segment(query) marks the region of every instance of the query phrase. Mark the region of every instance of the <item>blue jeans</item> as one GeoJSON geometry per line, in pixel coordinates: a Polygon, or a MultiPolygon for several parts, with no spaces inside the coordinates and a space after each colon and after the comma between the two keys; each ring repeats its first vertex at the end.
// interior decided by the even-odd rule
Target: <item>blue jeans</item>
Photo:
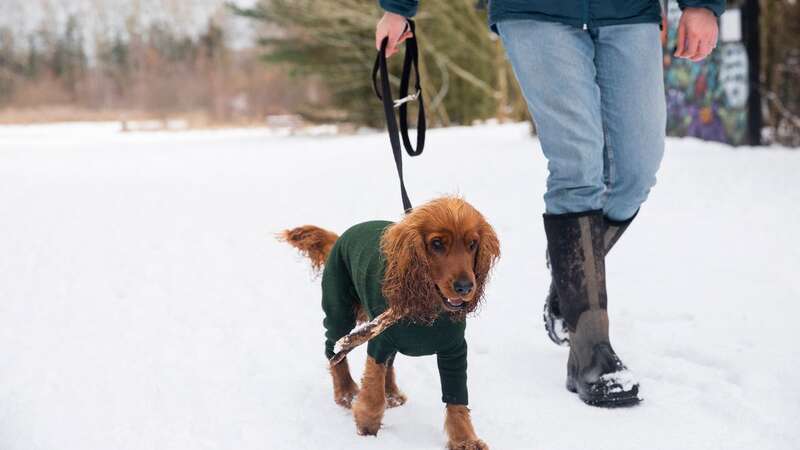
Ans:
{"type": "Polygon", "coordinates": [[[655,176],[663,156],[666,122],[666,109],[663,82],[662,54],[659,25],[654,23],[606,26],[588,31],[564,24],[532,20],[509,20],[498,23],[499,32],[537,128],[549,171],[545,201],[547,214],[558,214],[602,210],[612,220],[623,221],[634,215],[656,182],[655,176]]]}

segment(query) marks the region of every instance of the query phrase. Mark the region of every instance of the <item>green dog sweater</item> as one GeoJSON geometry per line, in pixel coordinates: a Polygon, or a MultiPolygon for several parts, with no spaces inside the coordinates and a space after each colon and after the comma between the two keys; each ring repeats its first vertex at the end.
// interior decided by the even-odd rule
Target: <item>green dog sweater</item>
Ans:
{"type": "MultiPolygon", "coordinates": [[[[386,221],[370,221],[353,226],[341,235],[334,245],[326,261],[322,281],[322,305],[325,315],[323,323],[326,330],[325,353],[329,360],[334,354],[335,342],[350,332],[356,324],[355,303],[361,304],[370,320],[387,310],[387,302],[382,293],[385,264],[385,259],[380,250],[380,240],[384,230],[393,223],[386,221]]],[[[368,342],[367,353],[379,363],[386,363],[398,352],[410,356],[436,355],[442,390],[442,402],[463,405],[468,405],[467,378],[467,347],[465,336],[466,321],[453,321],[446,313],[442,313],[431,325],[415,324],[403,319],[368,342]]]]}

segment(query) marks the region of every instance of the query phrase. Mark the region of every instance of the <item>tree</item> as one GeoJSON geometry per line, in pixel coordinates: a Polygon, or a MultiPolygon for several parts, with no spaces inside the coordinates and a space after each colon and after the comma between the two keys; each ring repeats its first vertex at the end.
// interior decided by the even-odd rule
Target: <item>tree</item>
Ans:
{"type": "Polygon", "coordinates": [[[61,79],[69,93],[74,97],[77,93],[77,86],[79,81],[87,70],[88,62],[85,51],[83,38],[79,21],[77,17],[73,15],[68,17],[64,33],[57,39],[55,47],[53,51],[51,62],[51,68],[56,77],[61,79]]]}
{"type": "Polygon", "coordinates": [[[761,14],[760,20],[761,40],[760,90],[765,103],[765,123],[771,131],[772,140],[790,146],[800,146],[800,2],[793,0],[760,0],[761,14]]]}

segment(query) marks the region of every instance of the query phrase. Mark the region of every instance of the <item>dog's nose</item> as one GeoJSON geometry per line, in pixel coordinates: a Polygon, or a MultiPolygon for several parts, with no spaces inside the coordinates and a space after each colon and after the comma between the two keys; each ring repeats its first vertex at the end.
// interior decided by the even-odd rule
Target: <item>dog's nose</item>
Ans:
{"type": "Polygon", "coordinates": [[[453,290],[460,295],[466,295],[470,293],[474,287],[474,283],[468,279],[464,278],[460,278],[453,282],[453,290]]]}

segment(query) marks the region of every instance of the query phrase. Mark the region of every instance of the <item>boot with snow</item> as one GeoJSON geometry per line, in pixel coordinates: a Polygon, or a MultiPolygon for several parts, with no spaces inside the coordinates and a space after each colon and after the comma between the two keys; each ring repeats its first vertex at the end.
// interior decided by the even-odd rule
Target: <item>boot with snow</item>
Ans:
{"type": "Polygon", "coordinates": [[[638,384],[611,347],[608,330],[607,299],[605,277],[605,245],[604,238],[606,231],[602,210],[583,213],[554,215],[544,214],[544,221],[552,274],[560,312],[569,332],[570,350],[567,374],[567,389],[578,394],[582,401],[590,405],[608,407],[627,406],[639,403],[638,384]]]}
{"type": "MultiPolygon", "coordinates": [[[[569,333],[560,311],[558,303],[558,294],[552,281],[546,298],[544,308],[543,315],[544,325],[550,339],[556,344],[562,346],[569,346],[569,333]]],[[[603,221],[605,229],[603,236],[604,250],[606,257],[610,251],[637,215],[635,213],[632,217],[624,221],[614,221],[609,219],[604,216],[603,221]]],[[[546,256],[546,263],[548,268],[550,268],[549,256],[546,256]]]]}

